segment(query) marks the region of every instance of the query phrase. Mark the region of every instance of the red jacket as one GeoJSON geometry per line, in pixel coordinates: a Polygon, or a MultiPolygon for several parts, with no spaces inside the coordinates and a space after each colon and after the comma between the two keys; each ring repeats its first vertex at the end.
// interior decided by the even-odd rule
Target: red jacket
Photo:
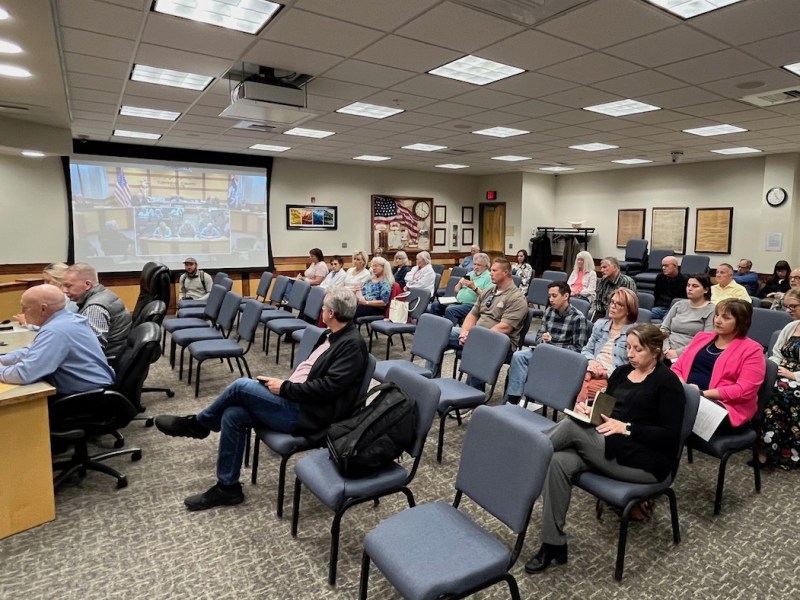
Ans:
{"type": "MultiPolygon", "coordinates": [[[[725,349],[716,361],[712,372],[709,389],[716,389],[720,394],[722,403],[728,412],[731,425],[737,427],[751,420],[756,413],[758,400],[758,392],[767,372],[763,349],[758,342],[746,337],[734,339],[725,349]]],[[[699,332],[671,368],[683,381],[687,380],[696,355],[718,335],[714,332],[699,332]]]]}

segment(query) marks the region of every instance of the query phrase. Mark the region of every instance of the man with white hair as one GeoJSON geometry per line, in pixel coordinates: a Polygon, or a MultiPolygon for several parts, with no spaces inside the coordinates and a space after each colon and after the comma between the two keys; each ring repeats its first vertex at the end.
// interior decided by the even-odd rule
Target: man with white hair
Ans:
{"type": "Polygon", "coordinates": [[[470,249],[470,254],[465,257],[461,262],[459,266],[466,269],[470,272],[473,268],[474,256],[482,251],[478,245],[472,245],[470,249]]]}

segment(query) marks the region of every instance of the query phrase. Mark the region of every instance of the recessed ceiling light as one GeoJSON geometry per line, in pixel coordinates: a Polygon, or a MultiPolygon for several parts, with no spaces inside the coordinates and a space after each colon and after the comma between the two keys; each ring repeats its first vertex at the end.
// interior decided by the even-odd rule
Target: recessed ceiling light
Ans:
{"type": "Polygon", "coordinates": [[[12,42],[4,40],[0,40],[0,53],[13,54],[17,54],[22,52],[22,48],[18,45],[12,42]]]}
{"type": "Polygon", "coordinates": [[[283,152],[291,149],[291,147],[277,145],[259,144],[255,144],[249,147],[251,149],[270,152],[283,152]]]}
{"type": "Polygon", "coordinates": [[[358,160],[376,162],[380,162],[392,159],[388,156],[368,155],[361,155],[359,156],[353,157],[354,160],[358,160]]]}
{"type": "Polygon", "coordinates": [[[26,150],[21,153],[23,156],[35,158],[40,158],[45,156],[45,153],[38,151],[30,150],[26,150]]]}
{"type": "Polygon", "coordinates": [[[550,167],[541,167],[539,170],[551,172],[562,172],[575,170],[576,169],[570,167],[556,166],[552,166],[550,167]]]}
{"type": "Polygon", "coordinates": [[[471,55],[467,55],[430,71],[427,73],[478,85],[484,85],[524,72],[522,69],[471,55]]]}
{"type": "Polygon", "coordinates": [[[761,150],[749,147],[731,147],[733,148],[728,148],[713,150],[711,152],[724,155],[746,154],[751,153],[761,153],[761,150]]]}
{"type": "Polygon", "coordinates": [[[505,155],[503,156],[491,157],[492,160],[497,160],[501,161],[514,162],[520,161],[531,160],[531,157],[527,157],[512,155],[505,155]]]}
{"type": "Polygon", "coordinates": [[[730,5],[743,1],[744,0],[647,0],[648,2],[684,19],[688,19],[730,5]]]}
{"type": "Polygon", "coordinates": [[[149,133],[124,130],[118,130],[114,129],[113,135],[117,137],[125,137],[142,139],[157,140],[161,137],[161,134],[149,133]]]}
{"type": "Polygon", "coordinates": [[[797,75],[800,75],[800,63],[794,63],[792,64],[785,65],[781,68],[783,68],[797,75]]]}
{"type": "Polygon", "coordinates": [[[504,127],[495,127],[471,132],[475,134],[495,137],[504,138],[531,133],[529,131],[504,127]]]}
{"type": "Polygon", "coordinates": [[[331,136],[336,133],[331,131],[320,130],[301,128],[293,128],[286,131],[283,134],[290,135],[306,137],[315,138],[319,139],[324,138],[331,136]]]}
{"type": "Polygon", "coordinates": [[[569,148],[579,150],[592,152],[618,148],[618,146],[601,143],[591,143],[587,144],[569,146],[569,148]]]}
{"type": "Polygon", "coordinates": [[[377,119],[381,119],[403,112],[403,109],[394,108],[360,102],[356,102],[339,109],[335,112],[377,119]]]}
{"type": "Polygon", "coordinates": [[[0,8],[0,21],[6,20],[10,18],[10,16],[8,12],[4,9],[0,8]]]}
{"type": "Polygon", "coordinates": [[[467,168],[470,166],[466,165],[451,163],[447,163],[445,164],[434,165],[438,168],[453,169],[460,169],[467,168]]]}
{"type": "Polygon", "coordinates": [[[0,64],[0,76],[5,76],[19,78],[24,78],[31,77],[31,73],[26,69],[19,67],[11,65],[4,64],[0,64]]]}
{"type": "Polygon", "coordinates": [[[401,148],[405,149],[421,151],[429,152],[441,150],[448,148],[446,146],[428,144],[418,143],[404,146],[401,148]]]}
{"type": "Polygon", "coordinates": [[[656,106],[629,99],[585,107],[583,110],[604,114],[611,116],[622,116],[652,111],[661,110],[661,108],[656,106]]]}
{"type": "Polygon", "coordinates": [[[683,130],[683,132],[704,137],[722,135],[749,131],[747,129],[727,124],[722,124],[720,125],[716,125],[683,130]]]}
{"type": "Polygon", "coordinates": [[[628,165],[651,163],[654,162],[651,160],[635,158],[631,159],[625,159],[613,160],[610,162],[614,163],[628,165]]]}
{"type": "Polygon", "coordinates": [[[167,86],[200,91],[205,89],[214,77],[190,73],[137,64],[135,65],[130,80],[150,83],[167,86]]]}
{"type": "Polygon", "coordinates": [[[120,115],[161,120],[174,121],[182,114],[177,112],[144,108],[123,105],[120,110],[120,115]]]}
{"type": "Polygon", "coordinates": [[[197,0],[189,2],[185,0],[156,0],[154,11],[195,21],[238,31],[255,34],[268,22],[281,7],[279,4],[265,0],[197,0]]]}

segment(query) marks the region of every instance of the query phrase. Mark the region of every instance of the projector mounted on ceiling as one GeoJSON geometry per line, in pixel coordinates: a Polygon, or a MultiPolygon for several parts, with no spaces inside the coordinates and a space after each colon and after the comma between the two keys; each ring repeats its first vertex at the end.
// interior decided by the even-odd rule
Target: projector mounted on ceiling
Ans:
{"type": "Polygon", "coordinates": [[[306,91],[298,83],[304,83],[310,78],[295,75],[291,83],[275,77],[271,69],[267,69],[268,74],[251,75],[236,85],[231,92],[231,104],[220,113],[221,117],[247,121],[279,128],[295,127],[304,122],[316,117],[319,113],[306,108],[306,91]]]}

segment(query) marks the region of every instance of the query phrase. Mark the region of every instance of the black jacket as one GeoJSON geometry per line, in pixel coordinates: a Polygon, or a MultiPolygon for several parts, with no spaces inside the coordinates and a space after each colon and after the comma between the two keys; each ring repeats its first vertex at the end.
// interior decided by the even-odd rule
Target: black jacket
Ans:
{"type": "Polygon", "coordinates": [[[320,338],[317,348],[326,338],[330,340],[330,346],[314,363],[304,383],[295,383],[285,380],[281,386],[279,395],[300,405],[299,419],[295,427],[295,433],[306,434],[323,432],[333,423],[343,419],[350,415],[356,406],[358,394],[367,364],[367,347],[355,324],[351,323],[337,333],[328,333],[320,338]]]}
{"type": "Polygon", "coordinates": [[[675,278],[670,278],[660,272],[656,278],[654,292],[654,306],[659,307],[670,308],[673,299],[678,298],[684,299],[687,298],[686,291],[686,286],[688,282],[688,277],[680,272],[675,278]]]}

